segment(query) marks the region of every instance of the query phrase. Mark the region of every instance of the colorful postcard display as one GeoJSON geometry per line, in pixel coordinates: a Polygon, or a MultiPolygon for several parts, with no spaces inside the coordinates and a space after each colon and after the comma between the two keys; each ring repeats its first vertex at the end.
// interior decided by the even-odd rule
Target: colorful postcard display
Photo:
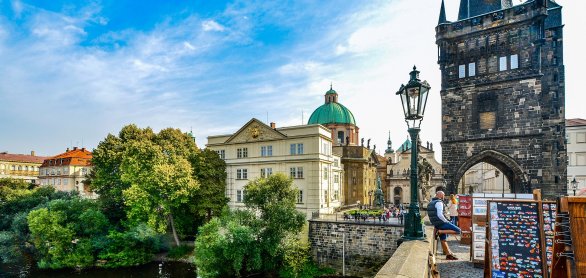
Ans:
{"type": "Polygon", "coordinates": [[[540,202],[489,201],[488,205],[489,213],[488,223],[489,231],[488,239],[490,251],[490,259],[491,277],[495,278],[522,277],[530,277],[541,278],[545,277],[543,264],[540,222],[539,208],[540,202]]]}
{"type": "Polygon", "coordinates": [[[548,270],[551,268],[553,253],[554,231],[555,227],[554,227],[556,216],[557,206],[554,202],[542,203],[543,219],[543,229],[545,237],[545,243],[546,259],[548,270]]]}

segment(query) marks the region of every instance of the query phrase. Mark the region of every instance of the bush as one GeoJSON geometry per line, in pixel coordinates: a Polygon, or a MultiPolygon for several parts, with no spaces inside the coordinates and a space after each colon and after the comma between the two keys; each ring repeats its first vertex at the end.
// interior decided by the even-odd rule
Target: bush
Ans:
{"type": "Polygon", "coordinates": [[[160,251],[163,245],[162,236],[149,227],[145,224],[141,224],[128,231],[120,232],[112,230],[105,239],[104,248],[97,257],[103,261],[102,266],[111,268],[129,266],[134,266],[147,263],[153,258],[154,254],[160,251]]]}
{"type": "Polygon", "coordinates": [[[179,245],[181,246],[171,248],[171,250],[169,251],[167,256],[170,258],[175,259],[179,259],[185,257],[189,255],[194,251],[194,247],[189,246],[185,245],[179,245]]]}

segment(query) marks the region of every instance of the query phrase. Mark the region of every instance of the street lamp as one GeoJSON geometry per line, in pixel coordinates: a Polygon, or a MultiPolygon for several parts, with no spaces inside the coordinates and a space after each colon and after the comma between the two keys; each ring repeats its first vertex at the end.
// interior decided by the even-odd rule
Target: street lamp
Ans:
{"type": "Polygon", "coordinates": [[[578,183],[575,178],[575,176],[571,182],[574,195],[575,196],[576,196],[576,192],[578,183]]]}
{"type": "Polygon", "coordinates": [[[369,208],[372,208],[372,198],[373,192],[371,189],[369,192],[368,190],[369,200],[369,208]]]}
{"type": "Polygon", "coordinates": [[[408,213],[405,220],[404,232],[403,239],[411,240],[416,239],[424,239],[423,227],[421,223],[421,217],[418,199],[417,152],[417,140],[420,129],[421,122],[423,118],[430,87],[427,81],[420,82],[419,73],[414,65],[410,75],[410,80],[406,85],[402,85],[396,94],[400,96],[405,117],[405,120],[408,126],[408,131],[411,137],[411,169],[410,182],[411,200],[408,213]]]}

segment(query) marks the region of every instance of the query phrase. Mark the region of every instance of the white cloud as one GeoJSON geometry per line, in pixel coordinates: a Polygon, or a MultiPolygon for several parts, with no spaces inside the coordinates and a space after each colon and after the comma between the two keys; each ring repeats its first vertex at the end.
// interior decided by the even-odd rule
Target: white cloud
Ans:
{"type": "Polygon", "coordinates": [[[203,30],[207,32],[208,31],[216,31],[221,32],[225,31],[225,27],[221,25],[215,21],[211,20],[205,20],[207,21],[203,21],[201,25],[203,30]]]}

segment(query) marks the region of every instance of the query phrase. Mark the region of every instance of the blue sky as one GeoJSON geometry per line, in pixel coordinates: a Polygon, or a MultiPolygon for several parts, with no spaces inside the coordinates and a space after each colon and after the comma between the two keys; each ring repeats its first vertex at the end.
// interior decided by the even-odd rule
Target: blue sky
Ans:
{"type": "MultiPolygon", "coordinates": [[[[433,88],[422,133],[424,141],[432,141],[436,147],[441,139],[440,104],[440,73],[436,63],[435,28],[440,0],[332,1],[154,1],[90,1],[58,0],[46,1],[0,0],[0,151],[27,153],[33,150],[42,155],[55,155],[74,145],[94,148],[109,133],[117,133],[123,125],[133,123],[158,129],[173,127],[188,131],[192,128],[199,146],[205,145],[207,136],[233,132],[253,117],[283,126],[300,124],[308,119],[312,111],[323,103],[323,95],[331,82],[340,95],[339,101],[354,112],[362,137],[371,139],[383,150],[390,130],[395,149],[407,136],[399,99],[393,94],[407,79],[411,67],[416,64],[433,88]]],[[[586,23],[577,12],[586,10],[584,1],[558,0],[564,4],[567,117],[586,117],[577,104],[584,99],[578,92],[578,65],[586,62],[580,50],[581,34],[579,28],[586,23]]],[[[455,20],[459,0],[446,0],[448,20],[455,20]]]]}

